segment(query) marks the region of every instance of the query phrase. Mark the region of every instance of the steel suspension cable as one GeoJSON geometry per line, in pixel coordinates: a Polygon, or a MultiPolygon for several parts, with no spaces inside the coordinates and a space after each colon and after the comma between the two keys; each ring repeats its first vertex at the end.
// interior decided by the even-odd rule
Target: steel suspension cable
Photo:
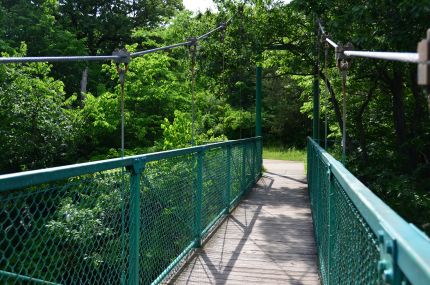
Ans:
{"type": "MultiPolygon", "coordinates": [[[[122,274],[121,278],[122,284],[125,284],[125,273],[126,269],[125,258],[125,234],[124,236],[125,230],[125,168],[123,165],[121,168],[121,229],[122,227],[121,236],[121,250],[122,274]]],[[[121,67],[118,62],[116,65],[120,83],[120,89],[121,97],[120,95],[121,125],[121,158],[124,159],[125,149],[125,138],[124,131],[125,127],[124,112],[125,108],[124,107],[124,95],[125,91],[124,89],[125,81],[125,77],[128,70],[128,63],[124,63],[124,67],[121,67]]]]}
{"type": "Polygon", "coordinates": [[[196,57],[197,41],[194,37],[190,42],[189,49],[191,57],[191,85],[192,105],[192,133],[191,144],[193,147],[195,143],[194,139],[195,135],[195,67],[196,57]]]}
{"type": "Polygon", "coordinates": [[[229,22],[230,22],[231,19],[228,20],[228,21],[222,24],[216,28],[208,32],[207,33],[197,37],[196,39],[199,40],[207,38],[208,36],[215,32],[219,30],[224,29],[225,25],[229,22]]]}
{"type": "MultiPolygon", "coordinates": [[[[396,52],[374,51],[361,51],[345,50],[343,52],[345,56],[352,57],[371,58],[376,59],[380,59],[394,61],[406,62],[413,63],[430,64],[429,60],[420,61],[418,53],[408,52],[396,52]]],[[[331,46],[336,49],[340,46],[328,37],[325,37],[324,41],[331,45],[331,46]]],[[[322,25],[321,21],[318,21],[320,31],[325,35],[325,31],[322,25]]]]}
{"type": "Polygon", "coordinates": [[[345,56],[356,57],[368,58],[381,59],[395,61],[414,63],[420,63],[418,55],[418,53],[402,52],[387,52],[367,51],[344,51],[345,56]]]}
{"type": "Polygon", "coordinates": [[[342,162],[345,166],[346,164],[346,136],[347,132],[346,129],[347,123],[346,125],[347,115],[346,97],[347,95],[346,90],[347,76],[347,72],[349,68],[350,63],[346,60],[342,59],[340,63],[339,68],[341,72],[342,80],[342,162]]]}
{"type": "MultiPolygon", "coordinates": [[[[112,60],[117,62],[126,59],[125,55],[120,55],[113,53],[115,54],[109,55],[80,56],[51,56],[29,57],[0,57],[0,64],[18,63],[41,62],[60,62],[83,61],[108,61],[112,60]]],[[[156,48],[146,50],[132,53],[127,55],[128,58],[142,56],[151,53],[159,51],[168,50],[178,47],[185,46],[189,46],[191,43],[191,41],[184,42],[156,48]]],[[[203,40],[207,38],[212,34],[224,28],[231,20],[230,18],[227,22],[223,23],[217,27],[202,35],[196,37],[196,40],[203,40]]]]}
{"type": "MultiPolygon", "coordinates": [[[[342,104],[342,162],[346,164],[346,121],[347,117],[346,112],[346,94],[347,72],[350,66],[350,58],[354,57],[378,59],[418,64],[417,81],[418,85],[425,86],[427,94],[427,99],[429,114],[430,114],[430,49],[430,29],[427,30],[427,38],[419,42],[416,53],[410,52],[392,52],[370,51],[356,51],[352,50],[352,45],[348,43],[347,45],[337,44],[328,37],[320,20],[318,20],[319,31],[324,35],[324,41],[327,46],[330,45],[335,48],[337,65],[341,71],[342,77],[342,96],[343,94],[342,104]]],[[[325,122],[325,149],[327,146],[327,122],[325,122]]],[[[325,120],[327,115],[325,111],[325,120]]],[[[326,71],[327,73],[327,67],[325,67],[326,71]]]]}
{"type": "MultiPolygon", "coordinates": [[[[242,96],[242,91],[243,83],[244,82],[240,81],[239,88],[239,104],[240,110],[239,115],[240,139],[242,139],[242,128],[243,121],[242,123],[243,115],[242,96]]],[[[243,44],[244,40],[244,27],[243,29],[244,18],[243,5],[240,9],[239,14],[240,12],[240,20],[241,18],[239,29],[240,35],[240,39],[243,44]]],[[[244,77],[240,76],[238,77],[241,79],[244,77]]]]}
{"type": "Polygon", "coordinates": [[[328,84],[328,67],[327,63],[328,53],[328,44],[324,42],[324,67],[325,79],[325,83],[327,91],[325,100],[324,105],[325,108],[324,113],[324,149],[327,149],[327,145],[328,127],[328,102],[330,94],[329,95],[328,84]]]}
{"type": "Polygon", "coordinates": [[[320,19],[317,19],[318,26],[320,31],[322,35],[325,35],[326,33],[324,28],[320,19]]]}
{"type": "Polygon", "coordinates": [[[330,44],[333,48],[338,48],[338,44],[335,43],[335,42],[328,38],[326,38],[326,42],[330,44]]]}
{"type": "MultiPolygon", "coordinates": [[[[222,83],[221,96],[224,100],[225,92],[225,42],[226,26],[225,26],[221,35],[222,49],[222,83]]],[[[223,132],[225,131],[224,127],[224,123],[223,126],[223,132]]]]}

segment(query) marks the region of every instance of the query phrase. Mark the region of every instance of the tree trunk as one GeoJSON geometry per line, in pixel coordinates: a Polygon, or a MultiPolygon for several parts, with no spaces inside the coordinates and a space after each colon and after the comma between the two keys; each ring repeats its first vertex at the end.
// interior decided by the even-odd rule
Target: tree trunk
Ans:
{"type": "Polygon", "coordinates": [[[375,85],[373,85],[367,94],[365,101],[364,101],[359,110],[356,116],[357,128],[358,128],[359,136],[359,141],[360,147],[362,150],[363,159],[364,161],[368,161],[369,156],[368,155],[367,144],[364,125],[363,122],[363,115],[365,110],[369,104],[373,96],[374,91],[375,89],[375,85]]]}
{"type": "MultiPolygon", "coordinates": [[[[414,112],[412,118],[411,130],[409,139],[416,139],[419,135],[423,133],[423,120],[428,118],[425,115],[425,106],[426,104],[424,95],[421,91],[417,84],[417,70],[414,65],[414,67],[410,69],[410,83],[412,94],[414,98],[414,112]]],[[[412,163],[415,167],[418,163],[419,157],[419,151],[414,147],[410,148],[411,154],[412,163]]]]}
{"type": "Polygon", "coordinates": [[[397,147],[398,151],[400,157],[405,155],[408,157],[405,157],[406,162],[404,165],[403,170],[408,172],[414,169],[416,165],[412,156],[411,150],[412,149],[408,147],[407,143],[406,122],[405,118],[404,101],[404,82],[403,75],[396,64],[394,67],[393,76],[389,83],[389,87],[392,94],[392,99],[393,121],[395,129],[397,147]]]}
{"type": "Polygon", "coordinates": [[[83,108],[83,102],[85,101],[85,97],[87,92],[88,71],[88,67],[87,67],[83,70],[82,75],[82,77],[80,87],[81,87],[80,94],[79,103],[81,108],[83,108]]]}

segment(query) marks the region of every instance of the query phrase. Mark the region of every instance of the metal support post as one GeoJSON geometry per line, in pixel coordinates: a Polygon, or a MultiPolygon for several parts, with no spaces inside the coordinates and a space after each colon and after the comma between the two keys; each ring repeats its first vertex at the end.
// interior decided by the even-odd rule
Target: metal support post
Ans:
{"type": "Polygon", "coordinates": [[[261,137],[259,140],[259,145],[258,149],[259,155],[259,174],[261,177],[263,170],[263,142],[261,137]]]}
{"type": "Polygon", "coordinates": [[[319,35],[318,37],[319,33],[318,25],[316,22],[315,34],[316,38],[315,45],[315,61],[313,73],[314,73],[313,90],[313,119],[312,138],[315,140],[319,141],[319,127],[320,97],[319,74],[319,35]]]}
{"type": "Polygon", "coordinates": [[[257,137],[262,135],[262,116],[261,112],[262,110],[261,106],[262,102],[262,67],[260,66],[256,66],[256,119],[255,132],[257,137]]]}
{"type": "Polygon", "coordinates": [[[252,159],[251,170],[252,182],[254,183],[256,182],[255,171],[256,173],[255,169],[257,164],[256,160],[257,144],[256,140],[253,140],[252,145],[252,159]]]}
{"type": "Polygon", "coordinates": [[[317,229],[317,233],[316,238],[317,247],[320,248],[321,243],[320,226],[320,215],[321,217],[320,208],[321,201],[320,180],[320,158],[318,157],[318,153],[316,152],[314,147],[313,151],[314,155],[314,161],[312,166],[314,170],[314,174],[313,185],[315,193],[316,203],[315,207],[316,211],[316,219],[314,222],[317,229]]]}
{"type": "Polygon", "coordinates": [[[226,176],[226,183],[227,181],[225,196],[225,214],[228,214],[230,211],[231,190],[231,148],[232,148],[231,144],[228,144],[227,147],[227,157],[226,176]]]}
{"type": "Polygon", "coordinates": [[[130,216],[129,220],[130,226],[129,234],[130,238],[130,244],[129,263],[128,267],[129,283],[131,285],[135,285],[139,284],[139,261],[140,227],[140,186],[141,176],[145,166],[144,160],[140,159],[134,162],[130,170],[131,174],[130,193],[130,216]]]}
{"type": "Polygon", "coordinates": [[[242,164],[241,183],[241,191],[243,195],[244,193],[247,185],[246,184],[246,143],[243,143],[242,146],[242,164]]]}
{"type": "Polygon", "coordinates": [[[203,162],[205,150],[202,148],[198,151],[197,168],[197,190],[196,194],[195,215],[195,223],[194,227],[195,233],[194,232],[195,239],[195,243],[194,247],[201,247],[201,235],[202,227],[201,229],[202,205],[203,180],[203,162]]]}

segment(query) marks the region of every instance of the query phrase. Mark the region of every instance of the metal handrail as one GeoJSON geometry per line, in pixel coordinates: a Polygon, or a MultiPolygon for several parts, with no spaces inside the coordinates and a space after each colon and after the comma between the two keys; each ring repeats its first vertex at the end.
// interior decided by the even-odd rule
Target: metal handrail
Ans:
{"type": "Polygon", "coordinates": [[[248,138],[208,144],[179,149],[158,152],[138,155],[129,156],[122,158],[117,158],[77,164],[27,171],[16,173],[0,175],[0,192],[22,188],[33,185],[45,183],[80,175],[103,171],[116,168],[131,166],[137,161],[142,161],[147,162],[174,157],[189,154],[200,151],[204,149],[206,150],[229,145],[234,145],[261,139],[261,137],[255,137],[253,138],[248,138]]]}
{"type": "MultiPolygon", "coordinates": [[[[384,234],[386,238],[396,243],[395,249],[397,258],[394,261],[403,273],[412,284],[424,285],[430,283],[430,239],[413,225],[408,223],[378,197],[341,164],[322,148],[312,139],[308,137],[308,142],[315,151],[318,158],[322,160],[339,183],[367,224],[377,236],[384,234]]],[[[311,169],[311,171],[316,171],[316,169],[311,169]]]]}

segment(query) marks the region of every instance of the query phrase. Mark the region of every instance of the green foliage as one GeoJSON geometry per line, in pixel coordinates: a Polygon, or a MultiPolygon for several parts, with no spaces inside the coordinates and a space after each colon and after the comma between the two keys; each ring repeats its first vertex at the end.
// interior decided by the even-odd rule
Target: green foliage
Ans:
{"type": "MultiPolygon", "coordinates": [[[[192,130],[192,118],[190,114],[184,113],[179,111],[175,111],[175,116],[174,120],[171,124],[167,118],[161,126],[163,130],[163,140],[162,147],[164,150],[177,148],[181,148],[191,146],[193,141],[192,130]]],[[[197,145],[213,142],[222,141],[228,139],[224,136],[214,136],[214,131],[210,129],[202,133],[202,127],[203,127],[201,115],[196,118],[195,125],[194,144],[197,145]]]]}
{"type": "MultiPolygon", "coordinates": [[[[0,71],[0,101],[1,105],[0,112],[0,135],[2,139],[0,157],[0,172],[8,172],[41,168],[67,162],[70,154],[73,153],[76,127],[73,117],[64,107],[65,94],[63,88],[63,83],[49,76],[50,66],[43,63],[20,65],[2,65],[0,71]]],[[[16,55],[25,55],[26,48],[24,44],[16,55]]]]}
{"type": "Polygon", "coordinates": [[[289,148],[270,146],[268,147],[264,147],[263,150],[263,158],[266,159],[288,160],[293,161],[299,161],[306,162],[306,156],[307,158],[306,150],[293,148],[289,148]]]}
{"type": "MultiPolygon", "coordinates": [[[[315,55],[314,16],[320,17],[333,39],[342,42],[351,41],[358,50],[414,51],[419,40],[425,36],[430,8],[428,1],[312,1],[296,0],[287,5],[277,1],[216,1],[219,13],[208,12],[195,15],[183,8],[180,0],[122,1],[46,0],[30,1],[21,0],[0,2],[0,51],[12,55],[62,55],[109,54],[116,48],[126,47],[130,52],[176,43],[206,32],[231,17],[223,42],[221,30],[200,43],[197,49],[194,107],[195,144],[254,136],[255,64],[264,66],[263,99],[263,134],[267,142],[289,149],[302,149],[310,130],[312,115],[312,89],[315,55]]],[[[51,64],[0,65],[0,172],[5,173],[97,159],[118,157],[120,153],[120,109],[121,91],[115,64],[85,63],[61,63],[51,64]],[[81,94],[80,83],[84,68],[88,68],[88,92],[81,94]]],[[[422,226],[428,225],[429,189],[430,126],[424,93],[415,85],[416,67],[397,63],[356,59],[348,74],[347,123],[347,166],[374,191],[409,220],[422,226]]],[[[133,59],[129,65],[125,85],[125,146],[127,155],[157,150],[191,146],[193,114],[192,107],[190,54],[187,48],[178,48],[133,59]]],[[[321,99],[320,135],[324,133],[323,121],[326,114],[328,122],[329,151],[339,154],[342,121],[340,111],[341,85],[339,73],[333,60],[334,54],[329,50],[327,61],[327,82],[324,71],[320,71],[321,99]]],[[[81,219],[93,224],[96,214],[83,212],[81,219]]],[[[265,153],[284,158],[284,152],[270,149],[265,153]]],[[[73,204],[63,200],[61,208],[73,210],[73,204]]],[[[323,65],[323,51],[320,47],[320,70],[323,65]]],[[[295,157],[295,151],[287,151],[287,158],[295,157]]]]}

